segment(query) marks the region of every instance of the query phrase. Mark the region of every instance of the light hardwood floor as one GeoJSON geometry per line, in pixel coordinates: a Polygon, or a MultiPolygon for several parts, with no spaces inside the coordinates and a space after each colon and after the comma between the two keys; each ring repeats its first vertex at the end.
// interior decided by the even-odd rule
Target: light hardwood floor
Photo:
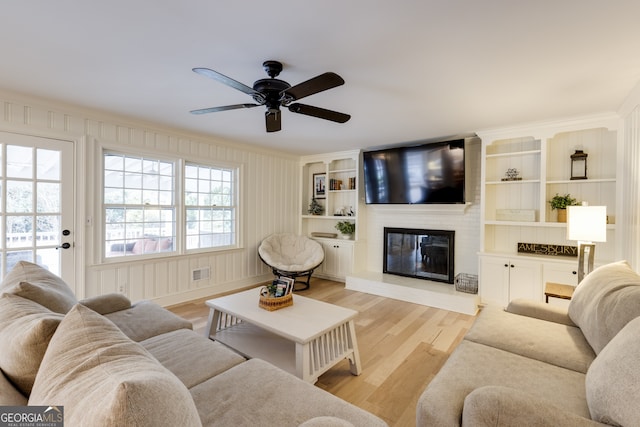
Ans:
{"type": "MultiPolygon", "coordinates": [[[[346,360],[337,365],[319,378],[317,386],[382,418],[391,426],[415,426],[416,403],[420,395],[472,324],[476,317],[344,289],[343,283],[313,278],[310,289],[298,294],[359,311],[356,320],[356,332],[362,365],[362,375],[352,377],[346,360]]],[[[209,311],[204,302],[207,298],[169,307],[171,311],[191,321],[197,332],[204,333],[209,311]]]]}

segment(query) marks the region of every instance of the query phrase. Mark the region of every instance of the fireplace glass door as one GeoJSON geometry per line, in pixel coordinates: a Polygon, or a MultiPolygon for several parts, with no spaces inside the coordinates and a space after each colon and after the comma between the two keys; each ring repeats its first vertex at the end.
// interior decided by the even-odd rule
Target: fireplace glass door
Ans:
{"type": "Polygon", "coordinates": [[[454,259],[454,232],[445,230],[432,230],[385,228],[384,266],[383,270],[385,273],[418,278],[449,283],[453,283],[454,259]]]}

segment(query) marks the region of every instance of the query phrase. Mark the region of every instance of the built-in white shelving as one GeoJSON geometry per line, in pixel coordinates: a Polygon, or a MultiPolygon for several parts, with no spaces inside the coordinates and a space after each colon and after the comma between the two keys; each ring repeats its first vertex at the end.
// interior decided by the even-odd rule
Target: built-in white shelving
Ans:
{"type": "Polygon", "coordinates": [[[301,174],[302,178],[301,195],[300,234],[316,239],[323,247],[325,254],[325,261],[316,271],[316,275],[344,281],[346,276],[352,272],[358,259],[356,247],[363,242],[360,236],[364,236],[364,223],[360,214],[362,207],[361,197],[360,150],[302,157],[301,162],[301,174]],[[343,239],[335,226],[339,221],[347,221],[356,224],[355,233],[348,239],[343,239]],[[314,216],[308,212],[313,197],[323,208],[323,213],[314,216]],[[318,233],[336,233],[336,238],[318,237],[318,233]],[[316,189],[319,179],[324,181],[324,189],[316,189]]]}
{"type": "Polygon", "coordinates": [[[480,293],[483,301],[504,304],[517,296],[529,296],[542,301],[543,282],[548,276],[544,269],[554,268],[569,272],[562,276],[566,281],[575,282],[573,271],[578,264],[575,258],[524,255],[517,252],[518,243],[533,243],[553,245],[574,245],[578,243],[566,240],[566,224],[557,221],[557,212],[551,209],[549,201],[555,194],[567,194],[590,205],[606,205],[609,222],[606,243],[597,243],[596,262],[601,264],[615,259],[617,170],[616,164],[618,117],[607,114],[588,118],[495,130],[478,133],[482,140],[481,209],[480,293]],[[587,179],[571,180],[571,166],[570,155],[580,149],[587,153],[587,179]],[[507,169],[518,169],[519,180],[505,180],[507,169]],[[513,221],[504,218],[505,212],[513,214],[513,221]]]}

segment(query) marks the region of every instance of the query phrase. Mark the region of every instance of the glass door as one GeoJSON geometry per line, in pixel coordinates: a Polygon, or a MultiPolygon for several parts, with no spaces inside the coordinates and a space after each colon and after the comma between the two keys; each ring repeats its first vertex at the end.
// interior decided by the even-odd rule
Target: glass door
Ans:
{"type": "Polygon", "coordinates": [[[0,266],[2,278],[18,262],[22,260],[34,262],[46,268],[53,273],[62,277],[73,288],[75,283],[74,270],[74,196],[73,192],[74,160],[73,142],[0,132],[0,234],[1,238],[0,257],[0,266]]]}

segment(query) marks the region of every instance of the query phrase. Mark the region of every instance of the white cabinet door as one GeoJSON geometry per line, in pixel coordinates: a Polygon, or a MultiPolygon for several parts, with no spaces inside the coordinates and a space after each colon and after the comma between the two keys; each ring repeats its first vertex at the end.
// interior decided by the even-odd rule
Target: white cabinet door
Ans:
{"type": "Polygon", "coordinates": [[[532,261],[495,257],[480,257],[480,293],[482,302],[506,306],[512,300],[518,298],[525,298],[539,301],[543,300],[543,295],[541,277],[541,263],[532,261]]]}
{"type": "Polygon", "coordinates": [[[481,257],[479,268],[479,286],[481,299],[483,303],[494,304],[502,306],[507,306],[509,299],[509,260],[493,257],[481,257]]]}
{"type": "Polygon", "coordinates": [[[353,258],[353,243],[339,243],[336,248],[337,258],[337,265],[336,276],[343,280],[352,272],[353,258]]]}
{"type": "Polygon", "coordinates": [[[347,275],[351,273],[353,268],[353,251],[354,246],[352,241],[340,242],[342,241],[325,241],[321,242],[325,255],[324,261],[320,268],[315,271],[320,276],[324,276],[333,279],[344,281],[347,275]]]}
{"type": "Polygon", "coordinates": [[[322,273],[327,276],[334,276],[337,269],[337,252],[334,244],[332,243],[323,242],[324,256],[323,268],[322,273]]]}
{"type": "Polygon", "coordinates": [[[516,259],[512,259],[510,262],[509,275],[509,301],[519,298],[524,298],[537,301],[543,301],[543,292],[541,278],[541,264],[537,262],[527,261],[516,259]]]}

